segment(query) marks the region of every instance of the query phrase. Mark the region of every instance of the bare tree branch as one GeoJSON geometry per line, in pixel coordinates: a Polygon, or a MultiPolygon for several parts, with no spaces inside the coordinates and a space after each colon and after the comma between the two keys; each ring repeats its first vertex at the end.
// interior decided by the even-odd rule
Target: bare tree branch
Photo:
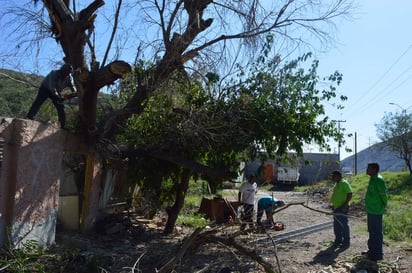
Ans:
{"type": "Polygon", "coordinates": [[[103,58],[103,60],[101,64],[101,66],[104,66],[108,57],[109,52],[113,41],[115,36],[116,31],[118,27],[118,23],[120,11],[120,9],[122,5],[122,0],[119,0],[118,3],[115,14],[115,19],[112,31],[107,48],[106,47],[106,52],[103,58]]]}
{"type": "Polygon", "coordinates": [[[34,85],[31,81],[27,81],[25,80],[15,78],[5,73],[1,72],[0,71],[0,76],[2,76],[10,79],[16,82],[21,83],[25,85],[30,87],[39,88],[39,86],[38,85],[34,85]]]}

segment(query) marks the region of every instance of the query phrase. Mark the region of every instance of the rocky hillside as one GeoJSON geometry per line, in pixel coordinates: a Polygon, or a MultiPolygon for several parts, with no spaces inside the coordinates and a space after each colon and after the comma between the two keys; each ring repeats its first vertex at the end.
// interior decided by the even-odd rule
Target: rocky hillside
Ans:
{"type": "MultiPolygon", "coordinates": [[[[381,171],[405,171],[406,169],[404,161],[398,158],[396,153],[392,151],[386,146],[384,142],[382,142],[371,146],[357,153],[357,167],[356,169],[358,174],[366,171],[367,164],[371,162],[376,162],[380,164],[381,171]]],[[[355,166],[355,155],[342,159],[342,169],[350,169],[354,174],[355,166]]]]}

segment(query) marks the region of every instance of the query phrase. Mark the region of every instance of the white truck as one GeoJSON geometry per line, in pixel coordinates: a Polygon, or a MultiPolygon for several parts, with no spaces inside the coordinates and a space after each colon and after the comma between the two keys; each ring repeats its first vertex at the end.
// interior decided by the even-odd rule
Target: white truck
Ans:
{"type": "Polygon", "coordinates": [[[277,173],[276,182],[278,185],[287,185],[294,186],[298,185],[299,177],[300,176],[299,169],[298,167],[285,167],[279,166],[278,169],[277,173]]]}

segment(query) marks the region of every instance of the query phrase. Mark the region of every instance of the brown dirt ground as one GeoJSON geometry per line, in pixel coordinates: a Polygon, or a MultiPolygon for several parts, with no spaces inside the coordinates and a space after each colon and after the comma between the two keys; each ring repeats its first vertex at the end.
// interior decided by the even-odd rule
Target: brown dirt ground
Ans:
{"type": "MultiPolygon", "coordinates": [[[[73,249],[77,249],[76,254],[66,258],[66,265],[59,271],[68,273],[99,272],[121,273],[132,272],[154,272],[177,254],[184,241],[193,231],[189,228],[182,226],[177,227],[175,234],[166,236],[162,234],[164,219],[160,217],[150,221],[138,218],[132,215],[115,218],[112,222],[108,221],[109,227],[101,227],[100,233],[85,235],[58,232],[56,249],[62,251],[62,245],[69,246],[73,249]],[[108,234],[110,229],[113,234],[108,234]]],[[[372,268],[360,254],[366,249],[367,235],[364,218],[361,211],[354,210],[351,215],[355,217],[350,220],[351,234],[351,247],[343,251],[328,248],[328,243],[334,239],[332,227],[312,234],[294,238],[275,245],[267,234],[251,232],[237,236],[236,241],[246,248],[261,256],[265,262],[270,263],[278,270],[278,265],[282,273],[330,273],[351,272],[350,268],[354,266],[372,268]],[[280,263],[277,263],[275,252],[280,263]]],[[[215,273],[224,268],[232,270],[226,272],[265,272],[261,266],[239,250],[221,243],[213,243],[209,242],[192,251],[188,252],[176,265],[173,272],[185,273],[204,272],[215,273]]],[[[268,234],[273,238],[282,233],[302,228],[316,224],[328,222],[332,220],[331,216],[311,210],[299,205],[294,205],[276,214],[276,220],[285,224],[285,231],[279,231],[270,230],[268,234]]],[[[368,272],[400,272],[405,273],[412,272],[412,246],[390,243],[385,240],[384,248],[385,256],[384,261],[372,265],[375,269],[368,272]]],[[[303,202],[312,208],[328,211],[328,204],[324,201],[324,193],[311,194],[282,191],[274,191],[273,195],[290,203],[303,202]]],[[[217,233],[223,238],[229,238],[239,230],[239,225],[220,226],[217,233]]],[[[212,227],[204,231],[211,230],[216,227],[212,227]]]]}

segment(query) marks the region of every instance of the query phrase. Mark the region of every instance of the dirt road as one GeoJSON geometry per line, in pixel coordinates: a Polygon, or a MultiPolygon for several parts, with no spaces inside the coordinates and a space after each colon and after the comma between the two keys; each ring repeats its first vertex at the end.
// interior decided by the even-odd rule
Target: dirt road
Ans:
{"type": "MultiPolygon", "coordinates": [[[[349,268],[364,258],[359,254],[367,249],[367,243],[368,235],[366,227],[365,218],[360,211],[353,211],[349,222],[351,233],[351,246],[347,249],[343,250],[330,248],[330,242],[334,240],[333,228],[331,227],[325,229],[317,232],[287,240],[278,244],[277,249],[278,256],[283,273],[330,272],[336,273],[343,272],[350,272],[349,268]]],[[[283,232],[270,231],[275,238],[284,232],[301,229],[305,227],[328,222],[332,220],[332,216],[298,205],[291,206],[275,215],[275,220],[280,221],[285,224],[286,228],[283,232]]],[[[397,272],[407,273],[412,272],[412,255],[410,247],[400,247],[393,243],[389,244],[385,239],[384,249],[385,257],[381,264],[380,272],[397,272]],[[392,270],[396,268],[397,271],[392,270]]],[[[275,191],[269,193],[279,199],[283,199],[288,203],[297,203],[302,202],[309,207],[321,211],[330,212],[329,205],[325,198],[326,191],[314,194],[301,193],[290,191],[275,191]]],[[[267,194],[264,191],[261,195],[267,194]]]]}
{"type": "MultiPolygon", "coordinates": [[[[231,273],[265,272],[262,267],[250,257],[257,254],[266,262],[274,266],[279,265],[281,273],[337,273],[350,272],[350,268],[355,264],[359,264],[360,253],[366,249],[368,235],[366,229],[365,221],[360,212],[356,213],[357,217],[350,220],[351,236],[351,246],[343,251],[330,249],[328,243],[334,239],[333,231],[331,227],[307,235],[291,238],[275,244],[273,239],[279,238],[281,234],[322,223],[326,223],[332,221],[332,217],[320,211],[330,211],[328,204],[324,199],[325,193],[310,194],[287,191],[274,191],[266,192],[260,191],[259,196],[272,194],[277,198],[285,200],[287,204],[303,203],[306,207],[299,205],[292,205],[275,214],[275,220],[285,224],[286,229],[282,231],[269,230],[268,234],[251,231],[236,237],[236,243],[245,249],[250,250],[250,255],[246,255],[238,248],[219,242],[210,242],[202,244],[194,250],[187,253],[176,265],[173,272],[184,273],[216,273],[224,269],[231,273]]],[[[167,261],[179,252],[184,241],[189,237],[193,230],[184,226],[177,226],[174,235],[166,236],[162,234],[164,222],[162,218],[146,222],[127,216],[123,232],[107,234],[89,234],[85,237],[78,234],[65,234],[66,240],[60,240],[82,249],[74,260],[67,264],[64,272],[75,272],[79,273],[88,272],[91,262],[97,262],[104,272],[117,273],[142,272],[155,272],[167,261]]],[[[393,244],[388,244],[385,239],[384,251],[385,257],[383,262],[377,265],[380,273],[410,273],[412,266],[412,256],[411,247],[400,247],[393,244]]],[[[239,224],[217,226],[222,230],[220,236],[229,238],[239,232],[239,224]]],[[[237,192],[233,190],[229,195],[236,199],[237,192]]],[[[115,220],[116,225],[120,222],[115,220]]]]}

